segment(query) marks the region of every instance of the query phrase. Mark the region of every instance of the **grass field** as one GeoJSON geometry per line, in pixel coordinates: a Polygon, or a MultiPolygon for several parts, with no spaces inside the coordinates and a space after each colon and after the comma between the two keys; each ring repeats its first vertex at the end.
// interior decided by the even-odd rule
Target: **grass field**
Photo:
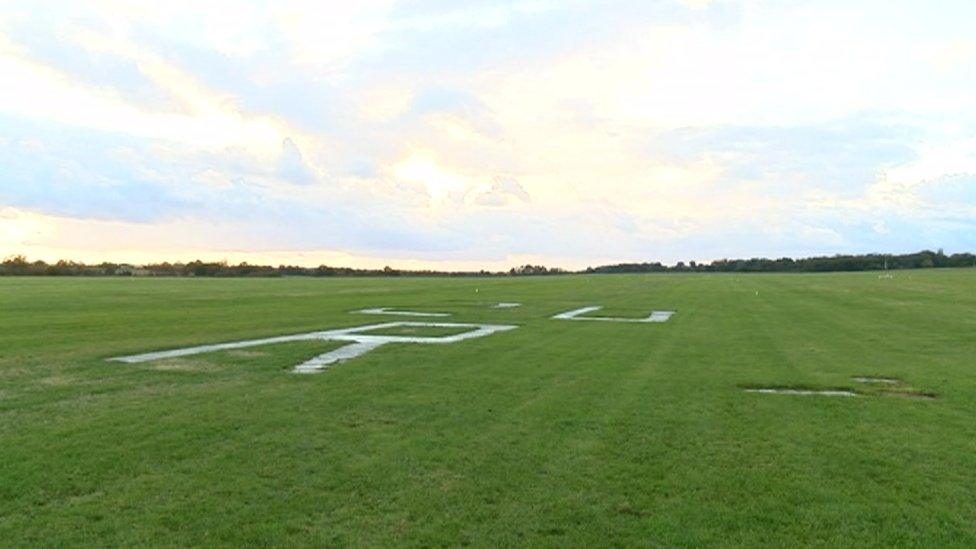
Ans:
{"type": "Polygon", "coordinates": [[[891,280],[874,273],[806,275],[677,275],[456,279],[0,279],[0,545],[9,546],[64,545],[503,545],[976,546],[976,270],[898,271],[891,280]],[[390,344],[317,375],[291,375],[291,366],[343,343],[301,342],[138,364],[107,363],[104,358],[162,349],[402,320],[349,313],[367,306],[454,312],[446,321],[520,325],[516,330],[448,345],[390,344]],[[666,324],[552,321],[553,314],[588,305],[604,305],[601,316],[645,317],[653,309],[678,311],[666,324]],[[863,393],[853,398],[745,393],[743,387],[841,388],[863,393]],[[860,383],[853,376],[897,377],[903,384],[860,383]],[[492,309],[502,301],[524,303],[515,309],[492,309]]]}

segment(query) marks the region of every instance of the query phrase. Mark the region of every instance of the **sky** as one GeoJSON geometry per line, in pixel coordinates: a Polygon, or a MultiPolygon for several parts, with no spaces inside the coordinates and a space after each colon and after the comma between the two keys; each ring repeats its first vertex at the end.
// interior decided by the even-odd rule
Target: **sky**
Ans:
{"type": "Polygon", "coordinates": [[[136,1],[106,0],[0,0],[0,256],[23,254],[32,259],[134,262],[204,259],[269,264],[499,270],[526,263],[573,268],[626,261],[705,261],[729,257],[769,257],[921,250],[976,251],[976,4],[969,0],[613,0],[415,0],[136,1]]]}

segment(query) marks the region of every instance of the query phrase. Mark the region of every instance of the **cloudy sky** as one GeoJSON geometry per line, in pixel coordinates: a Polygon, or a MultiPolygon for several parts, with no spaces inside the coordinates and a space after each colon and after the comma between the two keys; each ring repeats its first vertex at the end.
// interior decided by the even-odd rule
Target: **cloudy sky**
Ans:
{"type": "Polygon", "coordinates": [[[706,260],[725,257],[976,249],[976,4],[969,0],[619,0],[224,1],[2,0],[0,4],[0,255],[120,261],[211,259],[273,263],[456,268],[503,268],[527,262],[573,267],[628,260],[706,260]]]}

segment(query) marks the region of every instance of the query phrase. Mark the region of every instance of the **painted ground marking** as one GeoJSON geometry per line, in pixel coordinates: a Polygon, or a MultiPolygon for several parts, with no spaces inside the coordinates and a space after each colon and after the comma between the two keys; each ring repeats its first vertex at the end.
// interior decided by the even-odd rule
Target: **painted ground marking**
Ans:
{"type": "Polygon", "coordinates": [[[750,389],[744,389],[744,392],[752,393],[771,394],[796,395],[805,396],[825,396],[848,397],[854,397],[858,396],[856,392],[841,390],[811,390],[789,389],[765,388],[754,388],[750,389]]]}
{"type": "Polygon", "coordinates": [[[449,344],[515,329],[514,325],[469,324],[463,323],[392,322],[332,330],[199,346],[111,358],[107,360],[126,363],[141,363],[155,360],[188,356],[211,352],[253,347],[298,341],[344,341],[350,344],[315,357],[294,367],[293,373],[318,373],[333,364],[360,356],[381,346],[390,343],[449,344]],[[399,327],[419,327],[470,328],[470,330],[459,334],[437,337],[375,335],[367,333],[371,331],[399,327]]]}
{"type": "Polygon", "coordinates": [[[412,311],[394,310],[390,307],[382,307],[378,308],[371,308],[359,310],[354,312],[362,314],[383,315],[411,316],[416,317],[446,317],[451,316],[451,313],[435,312],[422,312],[412,311]]]}
{"type": "Polygon", "coordinates": [[[555,315],[551,318],[562,320],[587,321],[622,322],[631,323],[660,323],[668,321],[675,311],[653,311],[648,317],[639,319],[631,318],[606,317],[592,316],[581,316],[604,308],[601,306],[588,306],[555,315]]]}

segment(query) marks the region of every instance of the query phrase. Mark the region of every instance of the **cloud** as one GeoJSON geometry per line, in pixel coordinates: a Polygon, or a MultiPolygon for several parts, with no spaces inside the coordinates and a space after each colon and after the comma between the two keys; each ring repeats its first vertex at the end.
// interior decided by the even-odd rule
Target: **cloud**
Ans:
{"type": "Polygon", "coordinates": [[[972,77],[971,3],[951,0],[936,7],[912,2],[789,3],[742,0],[627,0],[607,5],[585,1],[501,0],[468,2],[371,0],[343,5],[297,0],[274,2],[74,2],[54,0],[44,5],[18,0],[0,7],[0,203],[5,213],[0,245],[28,253],[124,254],[233,253],[306,262],[316,258],[468,266],[534,258],[573,267],[615,260],[687,260],[742,255],[788,255],[933,247],[974,247],[976,148],[970,107],[976,84],[972,77]]]}
{"type": "Polygon", "coordinates": [[[484,206],[492,206],[496,207],[509,205],[513,202],[520,202],[525,203],[530,201],[529,195],[516,179],[509,177],[496,176],[488,189],[477,194],[475,198],[475,203],[484,206]]]}
{"type": "Polygon", "coordinates": [[[307,184],[315,181],[315,177],[312,171],[304,162],[301,152],[294,142],[289,138],[285,138],[282,144],[282,151],[277,163],[277,174],[282,178],[290,182],[298,184],[307,184]]]}

